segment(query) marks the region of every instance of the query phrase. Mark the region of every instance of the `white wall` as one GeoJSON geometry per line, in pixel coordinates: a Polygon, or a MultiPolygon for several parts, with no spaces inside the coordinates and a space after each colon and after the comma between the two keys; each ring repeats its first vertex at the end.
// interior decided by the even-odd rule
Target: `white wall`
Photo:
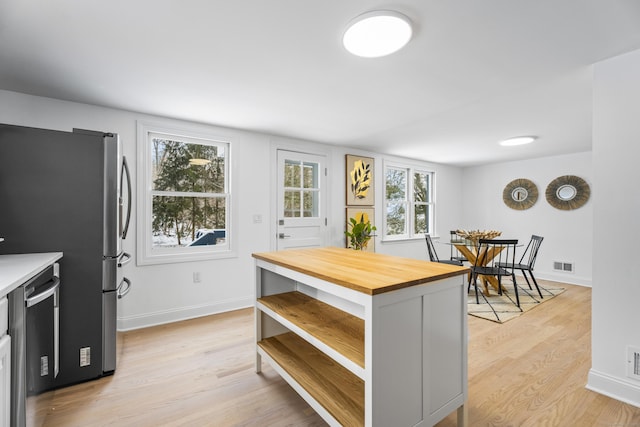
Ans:
{"type": "MultiPolygon", "coordinates": [[[[254,273],[252,253],[271,250],[275,247],[274,217],[273,212],[275,165],[273,151],[278,147],[325,154],[329,160],[328,245],[344,246],[345,202],[345,153],[375,157],[376,179],[376,223],[381,231],[383,205],[383,193],[382,156],[333,146],[220,127],[197,125],[204,127],[211,133],[232,138],[234,162],[239,167],[238,180],[233,183],[233,197],[237,199],[238,209],[231,214],[238,225],[237,258],[148,266],[127,265],[125,273],[134,282],[131,292],[119,302],[118,323],[120,329],[131,329],[249,306],[253,304],[254,292],[254,273]],[[193,271],[201,274],[201,283],[193,284],[193,271]],[[253,222],[253,215],[261,215],[263,220],[258,225],[253,222]]],[[[68,131],[74,127],[118,133],[123,143],[124,154],[128,157],[134,182],[136,175],[136,121],[169,121],[179,128],[183,122],[131,112],[33,96],[0,90],[0,123],[20,125],[68,131]]],[[[438,231],[443,234],[460,222],[460,198],[461,172],[460,168],[417,162],[437,173],[436,190],[438,217],[438,231]]],[[[423,239],[391,244],[383,244],[378,240],[376,247],[378,252],[427,259],[423,239]]],[[[136,223],[124,244],[124,251],[135,254],[136,223]]],[[[136,219],[136,207],[134,203],[132,215],[136,219]]]]}
{"type": "Polygon", "coordinates": [[[465,168],[463,172],[463,215],[460,227],[466,229],[493,229],[502,231],[502,238],[516,238],[522,243],[527,244],[532,234],[540,235],[544,237],[535,267],[535,275],[540,278],[590,286],[592,282],[592,257],[593,201],[592,197],[582,208],[569,211],[557,210],[546,201],[545,192],[547,185],[557,177],[565,175],[575,175],[582,178],[593,188],[592,167],[592,156],[590,152],[573,154],[465,168]],[[504,187],[512,180],[525,177],[535,183],[539,194],[536,204],[527,210],[514,210],[504,204],[502,196],[504,187]],[[575,273],[570,273],[553,271],[553,261],[573,262],[575,266],[575,273]]]}
{"type": "Polygon", "coordinates": [[[592,311],[592,367],[589,375],[588,388],[640,407],[640,380],[627,377],[627,346],[633,346],[640,352],[640,277],[636,258],[640,236],[640,63],[640,50],[596,64],[594,71],[593,153],[594,163],[594,253],[592,311]]]}

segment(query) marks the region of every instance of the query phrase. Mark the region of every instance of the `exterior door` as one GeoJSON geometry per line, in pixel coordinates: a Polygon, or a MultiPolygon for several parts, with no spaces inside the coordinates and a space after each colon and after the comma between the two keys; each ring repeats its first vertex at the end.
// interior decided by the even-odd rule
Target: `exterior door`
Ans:
{"type": "Polygon", "coordinates": [[[326,180],[325,156],[281,150],[278,150],[277,158],[278,164],[278,207],[277,242],[276,246],[277,250],[308,247],[319,247],[325,245],[326,218],[325,186],[326,180]]]}

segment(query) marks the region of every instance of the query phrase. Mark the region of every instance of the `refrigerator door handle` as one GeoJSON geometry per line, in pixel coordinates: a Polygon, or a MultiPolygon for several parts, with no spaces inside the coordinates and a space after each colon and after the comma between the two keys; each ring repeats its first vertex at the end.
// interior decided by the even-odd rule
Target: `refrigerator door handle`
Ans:
{"type": "MultiPolygon", "coordinates": [[[[130,172],[126,158],[123,155],[123,166],[120,179],[120,187],[122,192],[123,186],[123,178],[126,173],[127,193],[127,213],[126,220],[122,229],[121,237],[123,240],[126,239],[130,223],[132,205],[131,207],[132,197],[132,188],[130,172]]],[[[121,195],[121,201],[122,199],[122,194],[121,195]]]]}
{"type": "Polygon", "coordinates": [[[128,294],[131,288],[131,281],[125,277],[120,284],[117,289],[117,298],[119,299],[123,298],[126,294],[128,294]]]}
{"type": "Polygon", "coordinates": [[[51,285],[41,292],[35,295],[32,295],[26,298],[26,306],[31,307],[45,300],[56,293],[59,288],[60,284],[60,280],[58,277],[54,277],[51,281],[51,285]]]}
{"type": "Polygon", "coordinates": [[[119,257],[117,266],[120,267],[122,267],[131,262],[132,258],[130,254],[126,252],[123,252],[121,256],[119,257]]]}

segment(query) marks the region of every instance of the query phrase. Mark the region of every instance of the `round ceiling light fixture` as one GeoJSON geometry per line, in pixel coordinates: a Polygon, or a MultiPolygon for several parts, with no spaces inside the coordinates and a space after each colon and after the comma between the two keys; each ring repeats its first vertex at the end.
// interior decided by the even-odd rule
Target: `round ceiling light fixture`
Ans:
{"type": "Polygon", "coordinates": [[[382,11],[371,11],[363,14],[357,17],[350,22],[343,36],[343,44],[347,51],[357,56],[369,58],[373,58],[385,56],[393,53],[399,50],[409,42],[412,36],[412,27],[410,19],[403,14],[393,11],[382,11]]]}
{"type": "Polygon", "coordinates": [[[521,136],[519,137],[515,137],[504,140],[500,142],[500,145],[505,146],[512,146],[523,145],[531,143],[537,139],[537,137],[535,136],[521,136]]]}

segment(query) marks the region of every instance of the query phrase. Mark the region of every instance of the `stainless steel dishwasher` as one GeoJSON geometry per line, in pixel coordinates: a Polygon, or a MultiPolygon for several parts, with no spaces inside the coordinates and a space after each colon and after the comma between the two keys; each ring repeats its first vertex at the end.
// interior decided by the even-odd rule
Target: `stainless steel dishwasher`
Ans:
{"type": "Polygon", "coordinates": [[[11,414],[10,418],[12,427],[22,427],[26,426],[27,396],[37,394],[50,388],[58,373],[59,359],[59,292],[60,284],[58,264],[54,264],[32,278],[9,294],[9,334],[11,338],[11,414]]]}

